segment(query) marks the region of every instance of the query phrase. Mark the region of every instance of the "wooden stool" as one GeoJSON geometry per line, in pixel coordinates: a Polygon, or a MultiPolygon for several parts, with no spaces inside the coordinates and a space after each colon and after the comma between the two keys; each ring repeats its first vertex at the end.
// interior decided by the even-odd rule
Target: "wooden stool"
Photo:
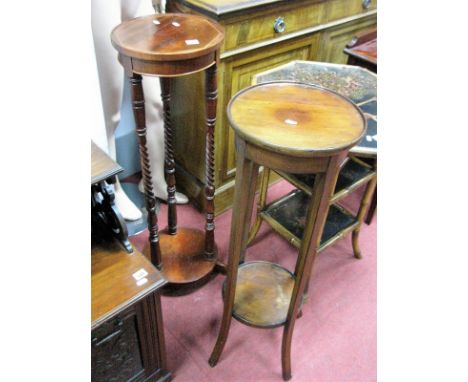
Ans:
{"type": "Polygon", "coordinates": [[[217,62],[219,58],[219,49],[225,35],[221,26],[200,16],[177,14],[161,14],[142,17],[123,22],[113,30],[111,37],[113,45],[119,53],[119,59],[130,81],[134,116],[139,143],[140,157],[145,190],[146,207],[148,214],[149,242],[143,253],[149,255],[153,264],[163,271],[164,275],[170,283],[188,283],[196,281],[211,273],[216,262],[217,251],[214,239],[214,130],[216,119],[217,89],[217,62]],[[205,90],[206,106],[206,183],[205,192],[207,204],[205,233],[201,230],[185,228],[177,229],[175,170],[174,151],[170,104],[171,94],[171,78],[198,72],[206,70],[206,86],[205,90]],[[141,75],[160,76],[164,115],[165,143],[165,169],[168,188],[168,227],[159,238],[156,211],[156,198],[153,191],[146,135],[144,99],[141,75]]]}
{"type": "Polygon", "coordinates": [[[248,325],[263,328],[270,328],[284,325],[282,345],[282,359],[283,379],[291,379],[290,349],[293,330],[296,318],[300,310],[304,290],[311,273],[329,206],[329,201],[334,189],[340,166],[351,147],[361,139],[365,131],[365,119],[361,111],[347,99],[331,91],[315,86],[285,81],[268,83],[252,86],[236,94],[228,105],[228,117],[236,136],[237,159],[235,191],[226,282],[223,289],[224,309],[221,326],[217,341],[209,362],[211,366],[216,365],[226,341],[232,316],[248,325]],[[254,199],[259,165],[291,173],[315,173],[316,177],[306,216],[304,233],[294,274],[277,264],[261,261],[243,263],[254,199]]]}

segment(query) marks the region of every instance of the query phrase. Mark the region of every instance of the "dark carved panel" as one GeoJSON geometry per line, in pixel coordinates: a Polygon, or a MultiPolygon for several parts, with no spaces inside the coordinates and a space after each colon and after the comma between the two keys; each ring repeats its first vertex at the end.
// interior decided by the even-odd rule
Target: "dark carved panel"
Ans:
{"type": "Polygon", "coordinates": [[[123,319],[119,318],[111,320],[92,332],[91,346],[92,358],[92,382],[125,382],[133,379],[139,374],[144,372],[140,351],[137,329],[136,317],[133,315],[123,319]]]}

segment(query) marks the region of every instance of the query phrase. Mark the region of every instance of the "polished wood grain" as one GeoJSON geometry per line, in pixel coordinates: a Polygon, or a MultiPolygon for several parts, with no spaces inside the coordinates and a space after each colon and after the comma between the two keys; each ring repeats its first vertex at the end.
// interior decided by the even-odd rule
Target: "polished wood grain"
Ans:
{"type": "Polygon", "coordinates": [[[91,185],[102,181],[117,174],[124,169],[119,165],[92,141],[91,142],[91,185]]]}
{"type": "Polygon", "coordinates": [[[342,150],[356,144],[362,137],[365,130],[365,119],[361,110],[338,94],[325,89],[308,85],[289,82],[256,85],[238,93],[230,102],[228,109],[228,117],[231,125],[237,134],[255,144],[276,151],[301,156],[310,156],[318,152],[342,150]]]}
{"type": "Polygon", "coordinates": [[[218,24],[214,23],[203,17],[191,15],[169,14],[164,14],[144,16],[127,21],[116,27],[112,32],[111,36],[113,45],[121,54],[142,60],[151,61],[164,61],[185,60],[203,56],[218,49],[223,40],[223,28],[218,24]]]}
{"type": "MultiPolygon", "coordinates": [[[[216,263],[217,251],[215,243],[212,244],[212,252],[210,257],[206,256],[205,248],[206,244],[205,239],[205,232],[198,229],[179,227],[176,234],[169,234],[168,229],[160,231],[160,245],[162,256],[162,271],[165,278],[172,284],[181,284],[192,283],[201,279],[211,273],[214,268],[216,263]]],[[[143,251],[146,257],[150,259],[150,246],[147,242],[143,251]]]]}
{"type": "Polygon", "coordinates": [[[292,6],[291,2],[283,3],[275,3],[275,8],[267,9],[261,11],[253,14],[244,22],[230,22],[225,24],[225,32],[226,38],[221,48],[221,52],[233,50],[248,46],[265,40],[283,38],[289,34],[319,25],[325,21],[326,7],[326,3],[322,1],[309,1],[300,3],[296,1],[292,6]],[[280,17],[284,26],[284,31],[275,30],[275,26],[278,22],[280,17]]]}
{"type": "Polygon", "coordinates": [[[130,254],[123,250],[119,243],[113,239],[93,246],[91,252],[91,328],[96,327],[113,316],[117,314],[156,290],[167,283],[160,272],[140,253],[136,249],[130,254]],[[142,269],[149,274],[143,277],[148,281],[139,283],[132,275],[142,269]]]}
{"type": "Polygon", "coordinates": [[[227,275],[223,297],[223,315],[217,340],[209,360],[211,367],[217,364],[227,340],[232,316],[251,326],[264,327],[284,326],[281,352],[283,380],[291,379],[291,345],[295,322],[301,311],[302,302],[319,248],[321,238],[340,167],[352,146],[359,141],[365,131],[365,120],[361,112],[347,99],[327,90],[308,85],[288,82],[271,82],[250,87],[234,96],[228,106],[228,116],[236,135],[237,165],[234,201],[228,259],[227,275]],[[306,213],[305,225],[297,262],[293,274],[268,265],[245,262],[239,268],[239,263],[244,262],[259,165],[278,171],[298,173],[315,173],[315,180],[306,213]],[[289,304],[284,300],[289,296],[289,304]],[[290,129],[293,125],[296,131],[290,129]]]}
{"type": "Polygon", "coordinates": [[[270,328],[282,325],[286,322],[287,315],[292,293],[294,286],[294,274],[276,264],[262,261],[252,261],[240,266],[237,281],[237,286],[233,308],[233,316],[240,321],[251,326],[270,328]]]}
{"type": "Polygon", "coordinates": [[[343,51],[348,55],[348,64],[353,65],[362,66],[377,74],[377,29],[373,28],[362,32],[355,35],[343,51]]]}

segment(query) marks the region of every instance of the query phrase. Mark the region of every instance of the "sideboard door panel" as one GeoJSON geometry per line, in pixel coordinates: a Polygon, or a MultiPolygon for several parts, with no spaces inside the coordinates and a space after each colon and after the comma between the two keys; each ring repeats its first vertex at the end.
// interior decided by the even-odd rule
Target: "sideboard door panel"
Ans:
{"type": "Polygon", "coordinates": [[[91,346],[92,360],[92,382],[119,382],[131,380],[137,376],[144,373],[138,338],[136,316],[134,313],[126,316],[113,319],[105,323],[92,332],[91,346]]]}

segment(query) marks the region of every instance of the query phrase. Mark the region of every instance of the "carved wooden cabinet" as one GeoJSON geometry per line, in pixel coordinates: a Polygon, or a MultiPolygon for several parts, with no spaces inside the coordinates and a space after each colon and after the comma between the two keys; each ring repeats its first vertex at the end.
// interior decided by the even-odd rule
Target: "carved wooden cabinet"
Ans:
{"type": "Polygon", "coordinates": [[[93,382],[136,382],[144,381],[159,382],[168,381],[171,376],[166,367],[166,362],[162,316],[158,291],[167,282],[160,273],[142,254],[135,250],[129,254],[116,239],[107,238],[100,243],[94,243],[92,249],[92,315],[91,348],[91,378],[93,382]]]}
{"type": "Polygon", "coordinates": [[[122,169],[93,143],[92,148],[92,166],[91,183],[92,196],[91,283],[91,381],[96,382],[159,382],[168,381],[172,375],[167,371],[161,307],[159,289],[168,282],[159,271],[140,253],[129,243],[126,230],[114,235],[119,228],[118,220],[119,212],[108,213],[107,209],[114,210],[113,197],[106,182],[122,169]],[[100,202],[108,198],[108,202],[100,202]]]}
{"type": "MultiPolygon", "coordinates": [[[[235,93],[251,84],[253,76],[259,73],[294,60],[308,60],[346,63],[346,57],[341,51],[356,33],[375,26],[377,15],[377,0],[167,0],[166,11],[201,14],[218,21],[225,29],[225,40],[222,46],[218,71],[219,84],[218,105],[218,117],[215,133],[215,213],[219,214],[231,206],[233,201],[235,173],[235,150],[233,133],[229,126],[226,115],[227,104],[235,93]]],[[[173,98],[173,121],[176,131],[177,185],[187,193],[200,207],[204,207],[204,152],[205,148],[204,133],[205,125],[203,103],[203,79],[200,75],[175,79],[173,98]]],[[[271,181],[278,179],[272,176],[271,181]]]]}

